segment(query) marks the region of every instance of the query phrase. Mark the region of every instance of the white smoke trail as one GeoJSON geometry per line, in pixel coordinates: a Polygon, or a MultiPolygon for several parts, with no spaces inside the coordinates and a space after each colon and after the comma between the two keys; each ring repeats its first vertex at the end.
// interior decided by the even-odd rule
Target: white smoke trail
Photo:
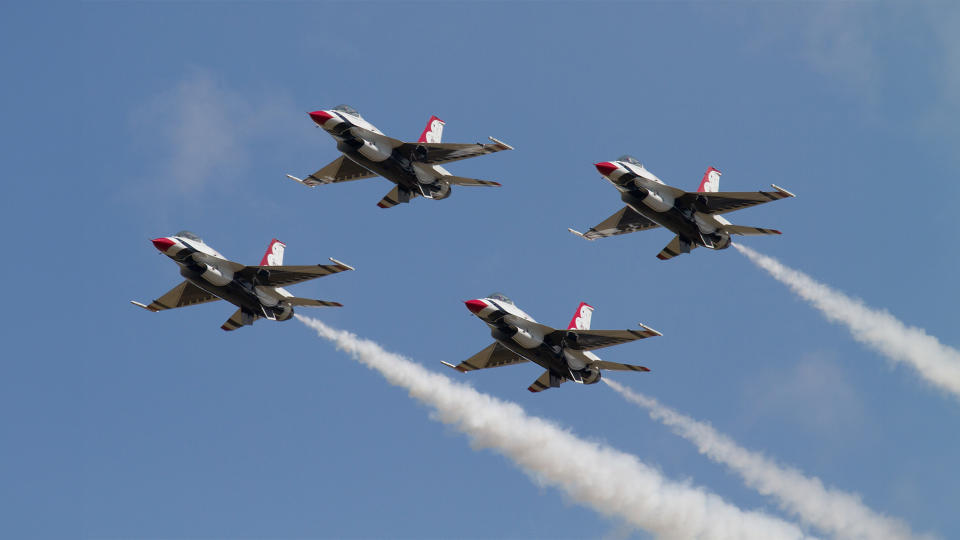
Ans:
{"type": "Polygon", "coordinates": [[[619,517],[632,525],[665,538],[703,538],[746,539],[801,538],[805,536],[797,526],[763,513],[743,511],[704,489],[674,482],[630,455],[601,444],[584,440],[546,420],[530,416],[518,405],[500,400],[426,369],[404,357],[385,351],[375,343],[329,327],[317,320],[297,315],[299,320],[365,365],[376,370],[392,384],[407,389],[412,397],[434,408],[438,419],[470,436],[475,447],[494,449],[508,457],[530,475],[547,484],[560,488],[573,499],[605,515],[619,517]]]}
{"type": "Polygon", "coordinates": [[[766,496],[773,496],[778,500],[782,509],[799,517],[802,521],[836,537],[854,539],[908,539],[916,537],[904,522],[878,514],[863,504],[859,496],[824,486],[820,479],[807,477],[797,469],[780,465],[759,453],[744,449],[729,437],[716,431],[713,427],[666,407],[653,398],[635,392],[606,378],[601,379],[628,400],[648,410],[651,417],[669,427],[678,435],[694,444],[700,452],[712,460],[727,466],[742,477],[746,485],[766,496]]]}
{"type": "Polygon", "coordinates": [[[829,321],[844,324],[855,339],[895,362],[905,363],[915,368],[924,379],[936,386],[952,393],[955,397],[960,398],[960,351],[943,344],[920,328],[906,325],[884,310],[872,309],[859,300],[852,298],[821,283],[798,271],[788,268],[775,259],[761,254],[743,245],[733,243],[733,246],[758,266],[766,271],[824,314],[829,321]]]}

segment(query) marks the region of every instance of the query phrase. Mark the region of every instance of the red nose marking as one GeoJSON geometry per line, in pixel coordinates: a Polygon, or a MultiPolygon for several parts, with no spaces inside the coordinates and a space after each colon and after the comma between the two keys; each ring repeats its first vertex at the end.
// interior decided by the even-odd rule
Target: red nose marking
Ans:
{"type": "Polygon", "coordinates": [[[487,307],[487,305],[484,301],[475,299],[473,300],[464,301],[466,306],[474,315],[478,313],[487,307]]]}
{"type": "Polygon", "coordinates": [[[314,122],[321,126],[322,126],[329,120],[334,117],[332,115],[322,110],[317,110],[319,111],[310,112],[309,115],[314,122]]]}
{"type": "Polygon", "coordinates": [[[166,237],[160,237],[152,240],[153,245],[160,251],[164,253],[171,247],[176,243],[170,239],[166,237]]]}
{"type": "Polygon", "coordinates": [[[609,162],[602,162],[594,164],[596,168],[603,176],[608,176],[614,171],[618,169],[617,166],[609,162]]]}

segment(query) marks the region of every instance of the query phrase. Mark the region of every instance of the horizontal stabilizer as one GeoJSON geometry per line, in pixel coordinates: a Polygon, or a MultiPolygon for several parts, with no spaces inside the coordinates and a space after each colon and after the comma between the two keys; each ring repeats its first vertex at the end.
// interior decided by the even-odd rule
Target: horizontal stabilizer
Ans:
{"type": "Polygon", "coordinates": [[[643,366],[624,364],[614,362],[602,361],[598,361],[591,364],[603,370],[623,371],[627,371],[650,372],[649,368],[643,366]]]}
{"type": "Polygon", "coordinates": [[[452,185],[463,186],[501,186],[501,184],[497,182],[449,175],[438,178],[441,181],[446,182],[452,185]]]}
{"type": "Polygon", "coordinates": [[[552,388],[559,387],[566,379],[555,374],[548,370],[547,370],[532,384],[528,388],[529,391],[534,393],[543,391],[552,388]]]}
{"type": "Polygon", "coordinates": [[[747,236],[756,235],[778,235],[782,234],[779,230],[745,226],[733,225],[724,225],[721,229],[729,234],[734,234],[747,236]]]}
{"type": "Polygon", "coordinates": [[[294,306],[319,307],[342,307],[342,304],[338,302],[327,301],[296,297],[288,297],[283,300],[294,306]]]}
{"type": "Polygon", "coordinates": [[[400,186],[396,186],[376,204],[381,208],[390,208],[401,203],[408,203],[413,198],[415,198],[418,194],[399,187],[400,186]]]}

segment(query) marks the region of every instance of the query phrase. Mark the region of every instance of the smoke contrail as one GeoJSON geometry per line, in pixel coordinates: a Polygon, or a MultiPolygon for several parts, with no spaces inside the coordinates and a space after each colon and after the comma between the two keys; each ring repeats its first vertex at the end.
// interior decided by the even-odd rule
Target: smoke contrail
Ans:
{"type": "Polygon", "coordinates": [[[807,477],[797,469],[783,466],[757,452],[747,450],[725,435],[718,432],[711,426],[666,407],[653,398],[635,392],[605,377],[601,379],[628,400],[648,410],[651,417],[669,427],[678,435],[693,443],[701,453],[714,461],[725,465],[740,475],[748,486],[767,496],[772,496],[779,500],[781,508],[798,516],[802,521],[836,537],[854,539],[907,539],[915,537],[907,525],[901,521],[878,514],[862,503],[859,496],[824,486],[820,479],[807,477]]]}
{"type": "Polygon", "coordinates": [[[935,338],[919,328],[906,325],[884,310],[872,309],[859,300],[852,298],[821,283],[798,271],[788,268],[775,259],[761,254],[743,245],[733,244],[735,248],[811,304],[825,315],[828,320],[844,324],[856,340],[866,345],[895,362],[905,363],[915,368],[924,379],[936,386],[951,392],[955,397],[960,398],[960,351],[942,344],[935,338]]]}
{"type": "Polygon", "coordinates": [[[299,320],[367,366],[376,370],[392,384],[407,389],[412,397],[434,408],[438,419],[469,435],[476,447],[495,449],[512,460],[530,475],[550,485],[560,488],[572,498],[608,516],[616,516],[637,527],[666,538],[734,538],[743,539],[802,538],[805,534],[795,525],[759,512],[743,511],[704,489],[674,482],[632,456],[599,443],[586,441],[546,420],[530,416],[518,405],[500,400],[426,369],[404,357],[385,351],[375,343],[329,327],[317,320],[297,315],[299,320]]]}

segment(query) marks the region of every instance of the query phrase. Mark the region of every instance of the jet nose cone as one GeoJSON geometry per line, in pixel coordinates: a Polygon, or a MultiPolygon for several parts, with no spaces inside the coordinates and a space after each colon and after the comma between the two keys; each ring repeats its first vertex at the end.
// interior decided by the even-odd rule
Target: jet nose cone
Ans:
{"type": "Polygon", "coordinates": [[[329,113],[323,110],[319,110],[308,113],[309,115],[314,122],[321,126],[322,126],[329,120],[334,117],[329,113]]]}
{"type": "Polygon", "coordinates": [[[602,162],[594,164],[596,168],[603,176],[608,176],[614,171],[618,169],[617,166],[609,162],[602,162]]]}
{"type": "Polygon", "coordinates": [[[153,245],[161,252],[165,253],[170,247],[174,245],[174,241],[169,238],[165,237],[161,237],[152,240],[153,245]]]}
{"type": "Polygon", "coordinates": [[[466,307],[474,314],[478,313],[488,306],[483,300],[472,299],[465,302],[466,307]]]}

